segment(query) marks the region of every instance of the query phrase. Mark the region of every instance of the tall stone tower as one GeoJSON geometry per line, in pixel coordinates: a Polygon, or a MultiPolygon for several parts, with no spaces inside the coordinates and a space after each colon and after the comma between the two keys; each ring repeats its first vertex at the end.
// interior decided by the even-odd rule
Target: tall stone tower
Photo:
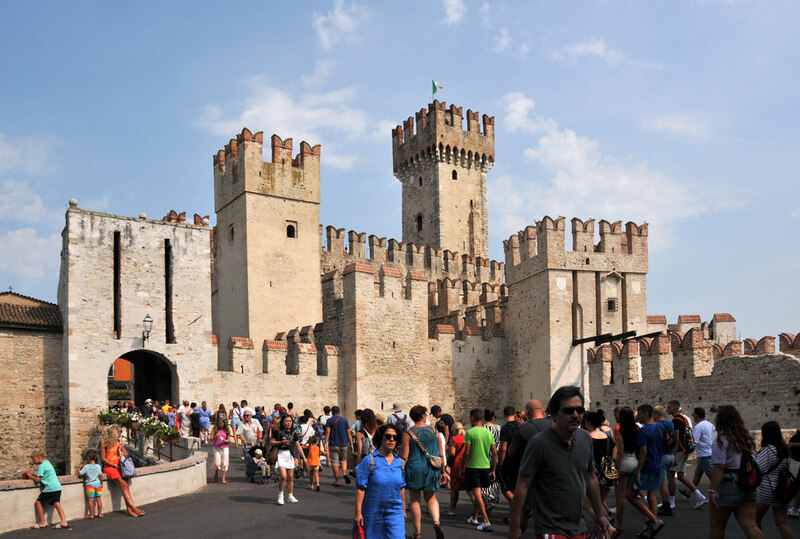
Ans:
{"type": "Polygon", "coordinates": [[[648,224],[641,224],[599,221],[599,243],[595,245],[595,220],[571,219],[572,250],[565,245],[565,217],[545,218],[504,241],[506,260],[506,283],[509,288],[509,299],[506,311],[507,330],[516,369],[512,378],[517,400],[548,397],[558,386],[575,384],[581,387],[588,396],[587,350],[595,345],[592,341],[573,345],[575,341],[605,334],[617,335],[634,330],[640,335],[647,333],[646,280],[648,269],[648,224]]]}
{"type": "Polygon", "coordinates": [[[467,111],[467,131],[463,129],[463,108],[435,101],[416,113],[416,133],[414,127],[414,118],[410,117],[392,131],[394,175],[402,182],[402,225],[403,241],[427,245],[460,253],[488,258],[488,228],[486,174],[494,164],[494,118],[483,114],[481,131],[478,112],[467,111]]]}
{"type": "Polygon", "coordinates": [[[319,222],[320,184],[320,147],[301,142],[298,156],[292,158],[292,139],[281,140],[276,134],[271,137],[272,162],[262,161],[263,132],[252,134],[247,128],[214,156],[215,211],[217,215],[217,229],[215,237],[215,288],[213,292],[214,330],[220,342],[220,368],[227,371],[227,344],[230,337],[250,337],[259,350],[265,339],[273,340],[278,332],[322,322],[320,267],[321,240],[319,222]]]}

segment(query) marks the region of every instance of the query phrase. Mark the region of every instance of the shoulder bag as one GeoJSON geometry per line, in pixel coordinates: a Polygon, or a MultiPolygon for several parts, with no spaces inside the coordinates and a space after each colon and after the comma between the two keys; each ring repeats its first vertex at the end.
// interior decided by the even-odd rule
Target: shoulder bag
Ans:
{"type": "Polygon", "coordinates": [[[122,456],[120,460],[120,469],[121,477],[124,479],[135,477],[138,474],[133,461],[130,457],[126,457],[122,456]]]}
{"type": "MultiPolygon", "coordinates": [[[[428,452],[411,430],[410,429],[407,431],[412,438],[413,438],[417,445],[423,453],[428,459],[429,463],[432,468],[439,470],[443,467],[443,459],[439,456],[434,456],[429,454],[428,452]]],[[[438,438],[438,436],[435,432],[436,437],[438,438]]]]}
{"type": "Polygon", "coordinates": [[[606,454],[601,458],[600,467],[600,472],[605,481],[605,483],[601,480],[601,484],[607,484],[613,482],[619,478],[619,472],[617,468],[616,463],[610,453],[610,447],[611,439],[609,438],[606,442],[607,447],[606,454]]]}

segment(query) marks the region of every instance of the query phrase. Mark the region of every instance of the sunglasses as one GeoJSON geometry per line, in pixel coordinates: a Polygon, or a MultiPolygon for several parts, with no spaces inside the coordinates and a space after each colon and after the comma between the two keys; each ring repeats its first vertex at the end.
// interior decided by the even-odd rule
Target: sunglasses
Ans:
{"type": "Polygon", "coordinates": [[[243,417],[247,418],[252,416],[249,414],[245,414],[243,417]]]}
{"type": "Polygon", "coordinates": [[[384,434],[384,439],[391,441],[393,440],[397,440],[397,435],[391,434],[384,434]]]}
{"type": "Polygon", "coordinates": [[[560,409],[560,411],[564,413],[566,415],[572,415],[576,412],[580,415],[584,414],[586,410],[583,406],[580,406],[576,407],[565,407],[560,409]]]}

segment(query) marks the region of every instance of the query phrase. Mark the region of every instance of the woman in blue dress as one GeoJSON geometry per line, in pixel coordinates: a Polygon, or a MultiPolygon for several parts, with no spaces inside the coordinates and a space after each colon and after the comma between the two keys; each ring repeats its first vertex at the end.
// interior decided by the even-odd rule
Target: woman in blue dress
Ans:
{"type": "Polygon", "coordinates": [[[403,539],[405,535],[405,485],[403,467],[403,461],[394,453],[398,440],[398,433],[393,425],[383,425],[377,429],[373,438],[376,449],[364,458],[356,468],[356,483],[357,487],[354,523],[363,526],[366,539],[403,539]]]}
{"type": "Polygon", "coordinates": [[[427,408],[420,404],[411,408],[409,414],[414,424],[404,435],[400,456],[405,461],[406,485],[410,492],[410,502],[415,532],[412,538],[417,539],[421,537],[421,512],[420,499],[424,497],[430,515],[433,521],[435,534],[437,539],[442,539],[444,535],[439,522],[440,509],[435,494],[441,483],[445,483],[449,478],[446,472],[432,467],[429,461],[428,455],[441,457],[444,453],[444,447],[434,427],[427,425],[427,408]]]}
{"type": "Polygon", "coordinates": [[[212,411],[207,407],[206,401],[202,401],[201,407],[197,412],[199,415],[200,434],[201,442],[204,444],[208,443],[208,436],[210,429],[210,420],[212,415],[212,411]]]}

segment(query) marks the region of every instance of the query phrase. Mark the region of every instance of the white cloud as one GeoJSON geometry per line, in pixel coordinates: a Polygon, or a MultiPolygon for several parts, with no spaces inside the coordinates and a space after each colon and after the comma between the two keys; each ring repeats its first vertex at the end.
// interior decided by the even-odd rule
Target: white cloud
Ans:
{"type": "Polygon", "coordinates": [[[795,218],[800,218],[800,208],[789,211],[791,212],[790,213],[790,217],[794,219],[795,218]]]}
{"type": "Polygon", "coordinates": [[[493,48],[492,47],[492,52],[496,53],[500,53],[511,47],[512,39],[509,32],[506,28],[502,28],[499,34],[495,38],[495,44],[493,48]]]}
{"type": "Polygon", "coordinates": [[[318,35],[322,48],[326,51],[341,43],[354,43],[360,34],[359,28],[367,19],[367,11],[363,6],[353,3],[348,6],[344,0],[335,0],[334,9],[324,13],[313,13],[313,25],[318,35]]]}
{"type": "Polygon", "coordinates": [[[695,115],[678,113],[676,114],[666,114],[650,118],[641,122],[641,126],[645,129],[652,131],[660,132],[687,137],[698,140],[706,140],[709,136],[709,126],[707,121],[695,115]]]}
{"type": "Polygon", "coordinates": [[[337,168],[350,169],[357,159],[357,155],[345,153],[346,145],[331,144],[341,138],[351,141],[375,136],[376,126],[367,113],[355,106],[357,94],[353,87],[317,93],[306,93],[290,92],[271,85],[265,77],[255,77],[245,82],[249,93],[237,108],[242,111],[226,115],[218,105],[209,105],[205,107],[196,123],[199,127],[209,132],[231,138],[246,126],[253,131],[265,131],[265,140],[274,133],[284,138],[293,138],[296,152],[302,139],[313,145],[323,144],[323,164],[337,168]]]}
{"type": "Polygon", "coordinates": [[[41,138],[35,139],[27,137],[12,142],[4,135],[0,133],[0,174],[6,173],[13,170],[21,170],[27,173],[39,173],[44,171],[48,168],[49,160],[49,147],[53,144],[52,140],[41,138]]]}
{"type": "Polygon", "coordinates": [[[26,181],[3,180],[0,183],[0,214],[6,219],[14,219],[26,222],[38,222],[47,216],[47,211],[44,206],[41,198],[37,192],[33,190],[26,181]]]}
{"type": "Polygon", "coordinates": [[[603,39],[592,38],[587,41],[580,42],[549,50],[547,54],[548,58],[556,62],[572,66],[576,65],[582,58],[592,58],[604,61],[608,67],[623,65],[651,70],[659,70],[664,69],[662,65],[642,61],[634,58],[620,50],[609,47],[603,39]]]}
{"type": "Polygon", "coordinates": [[[524,150],[524,155],[542,169],[545,181],[534,181],[506,175],[493,180],[492,192],[504,193],[502,201],[492,201],[490,206],[497,208],[501,228],[512,233],[546,214],[573,217],[641,222],[648,221],[656,227],[659,233],[651,237],[651,245],[663,248],[669,241],[669,233],[666,226],[674,220],[718,209],[723,202],[710,203],[715,198],[705,194],[697,186],[671,178],[651,168],[646,161],[632,161],[603,154],[598,141],[580,135],[570,129],[560,128],[555,120],[540,117],[532,113],[535,106],[534,100],[518,92],[504,95],[506,114],[503,124],[511,132],[521,132],[533,135],[533,145],[524,150]]]}
{"type": "Polygon", "coordinates": [[[454,25],[461,21],[466,13],[467,9],[462,0],[441,0],[446,14],[445,18],[441,20],[441,24],[454,25]]]}
{"type": "Polygon", "coordinates": [[[0,233],[0,252],[12,255],[0,257],[0,272],[23,280],[38,279],[43,277],[45,273],[56,273],[61,245],[61,237],[57,232],[46,237],[38,237],[36,230],[32,228],[23,228],[0,233]]]}
{"type": "Polygon", "coordinates": [[[525,42],[521,43],[518,49],[518,55],[523,59],[525,59],[530,51],[531,47],[529,43],[525,42]]]}
{"type": "Polygon", "coordinates": [[[481,5],[479,11],[484,25],[488,26],[490,23],[491,12],[491,8],[490,3],[487,1],[481,5]]]}
{"type": "Polygon", "coordinates": [[[316,62],[315,66],[310,74],[301,76],[301,81],[304,87],[310,89],[315,89],[324,85],[333,73],[337,64],[336,59],[324,59],[316,62]]]}

